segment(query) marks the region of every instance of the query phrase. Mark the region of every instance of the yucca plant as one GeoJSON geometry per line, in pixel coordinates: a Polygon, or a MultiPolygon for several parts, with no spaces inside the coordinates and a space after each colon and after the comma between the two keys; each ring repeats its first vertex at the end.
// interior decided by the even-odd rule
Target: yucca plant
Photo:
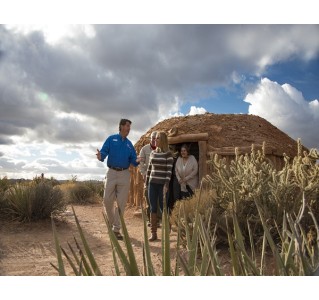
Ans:
{"type": "MultiPolygon", "coordinates": [[[[228,230],[229,242],[228,254],[226,254],[230,259],[228,266],[221,264],[222,258],[216,245],[214,236],[211,236],[204,224],[201,215],[197,215],[196,225],[189,228],[192,238],[188,240],[186,249],[177,247],[177,253],[175,260],[171,260],[165,244],[170,244],[169,240],[163,233],[162,261],[162,270],[157,274],[151,259],[151,254],[146,235],[143,244],[143,266],[137,265],[134,251],[128,235],[124,228],[124,247],[117,240],[112,231],[108,231],[111,242],[115,274],[131,276],[138,275],[150,276],[159,275],[172,275],[176,276],[183,275],[196,276],[194,275],[208,276],[212,275],[219,276],[226,275],[242,276],[275,275],[285,276],[319,275],[318,240],[310,246],[307,242],[302,229],[288,214],[286,218],[286,227],[280,234],[282,238],[282,243],[278,245],[273,239],[266,223],[262,217],[262,223],[265,229],[262,252],[258,256],[251,251],[253,243],[247,249],[243,241],[243,236],[235,216],[233,222],[233,228],[228,230]],[[267,244],[269,244],[272,254],[267,253],[267,244]],[[196,256],[200,251],[201,257],[196,256]],[[299,232],[294,228],[298,228],[299,232]]],[[[72,256],[60,246],[57,236],[56,229],[53,230],[55,239],[58,261],[58,267],[52,264],[60,275],[65,275],[62,253],[76,275],[102,275],[93,256],[78,222],[78,229],[81,234],[82,247],[76,240],[76,250],[68,243],[72,256]]],[[[316,224],[316,230],[318,235],[318,228],[316,224]]],[[[146,221],[144,229],[146,231],[146,221]]]]}
{"type": "MultiPolygon", "coordinates": [[[[151,254],[147,231],[147,223],[145,214],[143,213],[144,238],[143,247],[143,253],[144,267],[140,269],[140,266],[137,265],[136,258],[125,222],[121,212],[119,211],[123,234],[123,239],[125,247],[121,246],[121,245],[115,236],[106,214],[103,213],[104,218],[108,232],[112,248],[112,254],[114,263],[114,267],[116,275],[138,276],[143,275],[147,276],[160,275],[166,276],[174,274],[173,273],[170,254],[170,236],[169,238],[170,229],[169,218],[165,207],[162,217],[162,269],[161,274],[156,274],[151,258],[151,254]]],[[[71,267],[75,275],[101,275],[82,229],[77,218],[73,207],[72,207],[76,221],[78,231],[80,235],[82,246],[77,242],[77,251],[69,244],[68,244],[73,257],[70,256],[64,248],[60,245],[54,221],[52,221],[54,239],[57,251],[58,265],[50,264],[58,271],[59,275],[65,275],[65,270],[63,256],[71,267]],[[98,269],[97,273],[94,271],[98,269]]]]}
{"type": "Polygon", "coordinates": [[[61,192],[58,186],[53,187],[50,183],[40,182],[39,183],[33,182],[30,184],[16,184],[10,187],[5,193],[3,201],[5,202],[5,207],[4,212],[8,218],[16,219],[22,222],[36,221],[42,219],[50,218],[51,214],[56,215],[64,211],[66,206],[61,192]]]}
{"type": "Polygon", "coordinates": [[[8,179],[5,175],[3,178],[0,178],[0,192],[5,192],[10,186],[9,180],[8,179]]]}
{"type": "Polygon", "coordinates": [[[23,185],[17,184],[8,189],[4,197],[5,201],[7,202],[6,215],[14,219],[18,219],[20,221],[31,221],[32,215],[32,203],[35,196],[35,190],[28,185],[23,185]]]}
{"type": "Polygon", "coordinates": [[[6,192],[10,187],[10,185],[9,181],[6,176],[2,178],[0,178],[0,216],[5,217],[5,212],[7,208],[8,205],[7,202],[4,197],[6,192]]]}
{"type": "MultiPolygon", "coordinates": [[[[143,266],[138,266],[130,238],[123,217],[120,213],[124,239],[124,246],[117,240],[112,230],[106,215],[104,215],[112,247],[113,262],[116,275],[134,276],[139,275],[149,276],[158,275],[188,275],[192,276],[199,275],[206,276],[211,275],[220,276],[225,275],[246,276],[269,275],[319,275],[319,244],[317,239],[310,246],[306,235],[300,223],[300,215],[295,219],[289,214],[285,214],[282,229],[278,233],[281,239],[281,243],[277,244],[273,238],[269,227],[264,218],[260,205],[256,204],[264,231],[262,252],[257,256],[254,247],[253,239],[249,239],[251,244],[247,247],[236,216],[233,213],[231,226],[227,223],[229,266],[222,266],[219,251],[216,245],[216,234],[211,234],[199,213],[195,213],[195,218],[192,225],[186,224],[185,228],[187,240],[186,248],[180,247],[180,226],[178,230],[176,257],[172,262],[170,255],[169,226],[168,217],[164,209],[163,218],[162,245],[162,268],[160,273],[156,274],[151,258],[151,254],[147,234],[146,218],[143,214],[144,233],[143,252],[143,266]],[[267,251],[268,246],[272,253],[271,257],[267,251]]],[[[60,275],[65,275],[65,270],[62,253],[76,275],[102,275],[84,235],[79,222],[73,209],[78,230],[81,238],[82,246],[75,240],[77,251],[69,244],[72,256],[60,246],[55,227],[53,221],[53,232],[57,250],[58,266],[53,265],[60,275]]],[[[315,230],[318,237],[319,231],[318,224],[313,216],[315,230]]],[[[180,209],[181,213],[180,223],[185,216],[182,205],[180,209]]]]}
{"type": "Polygon", "coordinates": [[[93,254],[89,246],[74,210],[73,206],[72,208],[78,232],[81,238],[82,246],[78,243],[77,238],[74,238],[77,250],[68,243],[72,256],[68,254],[65,249],[60,246],[55,224],[52,217],[53,234],[57,253],[58,263],[58,267],[52,263],[51,264],[58,272],[60,276],[66,275],[65,268],[62,256],[62,252],[65,257],[70,265],[75,275],[102,275],[98,265],[97,264],[93,254]]]}

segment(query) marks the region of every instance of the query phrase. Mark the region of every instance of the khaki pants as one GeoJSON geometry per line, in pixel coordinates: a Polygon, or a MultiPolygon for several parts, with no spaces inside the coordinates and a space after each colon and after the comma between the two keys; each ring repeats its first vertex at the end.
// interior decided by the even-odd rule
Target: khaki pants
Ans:
{"type": "Polygon", "coordinates": [[[122,215],[124,215],[124,211],[128,198],[130,186],[130,174],[129,170],[117,171],[112,169],[108,169],[106,176],[105,184],[104,189],[104,206],[110,223],[112,226],[114,232],[119,232],[121,227],[119,215],[118,211],[118,207],[120,208],[122,215]],[[116,201],[117,206],[114,205],[116,201]]]}

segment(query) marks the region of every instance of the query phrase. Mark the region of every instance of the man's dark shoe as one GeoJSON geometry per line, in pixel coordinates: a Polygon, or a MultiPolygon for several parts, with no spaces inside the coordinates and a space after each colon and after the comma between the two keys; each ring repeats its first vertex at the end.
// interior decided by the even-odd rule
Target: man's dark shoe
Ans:
{"type": "Polygon", "coordinates": [[[119,233],[121,232],[114,232],[114,234],[118,241],[119,240],[123,240],[123,236],[119,233]]]}

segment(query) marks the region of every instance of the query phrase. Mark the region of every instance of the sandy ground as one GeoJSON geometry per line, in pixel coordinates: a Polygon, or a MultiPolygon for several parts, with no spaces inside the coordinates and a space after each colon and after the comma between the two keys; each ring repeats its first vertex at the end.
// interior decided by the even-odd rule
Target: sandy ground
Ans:
{"type": "MultiPolygon", "coordinates": [[[[25,224],[16,222],[6,222],[0,219],[0,276],[54,276],[58,275],[56,270],[49,263],[57,264],[56,253],[51,224],[51,220],[47,220],[34,223],[29,223],[25,224]]],[[[74,208],[86,238],[103,275],[115,275],[111,247],[107,232],[107,228],[102,214],[103,208],[101,204],[83,206],[75,205],[74,208]]],[[[129,234],[134,247],[138,265],[142,270],[143,264],[142,256],[143,224],[141,216],[137,214],[135,209],[127,207],[124,215],[129,234]]],[[[75,247],[74,236],[80,242],[80,238],[76,228],[75,220],[70,207],[61,219],[56,220],[56,226],[60,243],[64,249],[68,250],[68,242],[75,247]]],[[[161,275],[161,241],[151,242],[152,260],[157,275],[161,275]]],[[[171,237],[172,261],[175,256],[176,237],[176,233],[172,232],[171,237]]],[[[66,262],[67,275],[75,275],[66,262]]],[[[159,229],[158,234],[161,238],[161,229],[159,229]]]]}

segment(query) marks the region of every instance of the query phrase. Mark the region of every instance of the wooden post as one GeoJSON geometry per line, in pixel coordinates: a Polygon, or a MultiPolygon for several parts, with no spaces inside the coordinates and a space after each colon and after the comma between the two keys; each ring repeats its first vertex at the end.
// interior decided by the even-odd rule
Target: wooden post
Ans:
{"type": "Polygon", "coordinates": [[[207,175],[207,142],[205,141],[200,141],[198,142],[199,150],[199,163],[198,161],[199,169],[199,182],[201,182],[202,178],[207,175]]]}

